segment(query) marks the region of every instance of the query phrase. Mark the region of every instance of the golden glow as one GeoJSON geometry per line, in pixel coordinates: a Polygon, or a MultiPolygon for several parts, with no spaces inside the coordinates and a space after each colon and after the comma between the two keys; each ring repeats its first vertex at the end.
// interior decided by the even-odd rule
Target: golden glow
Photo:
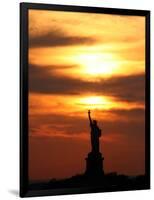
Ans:
{"type": "MultiPolygon", "coordinates": [[[[127,54],[122,51],[118,53],[112,52],[117,50],[112,49],[108,51],[96,45],[95,49],[84,46],[84,47],[76,47],[43,48],[33,48],[29,50],[29,59],[31,63],[44,67],[49,67],[56,73],[63,76],[63,75],[71,77],[76,78],[87,80],[95,80],[99,77],[105,78],[113,76],[122,75],[120,76],[127,75],[143,73],[145,69],[145,65],[144,56],[142,61],[142,59],[137,60],[136,58],[131,59],[127,59],[123,58],[123,54],[127,56],[127,54]],[[59,66],[67,66],[62,69],[58,67],[59,66]],[[57,63],[59,65],[56,67],[57,63]]],[[[134,54],[130,53],[128,54],[134,56],[139,50],[135,51],[134,54]]]]}
{"type": "Polygon", "coordinates": [[[81,71],[85,74],[85,73],[91,75],[96,76],[100,75],[99,76],[103,75],[104,76],[109,74],[113,74],[117,67],[116,63],[112,62],[114,61],[113,56],[112,54],[103,54],[98,53],[94,54],[90,53],[92,54],[82,54],[78,56],[77,57],[78,62],[82,67],[81,71]]]}
{"type": "Polygon", "coordinates": [[[81,100],[81,103],[84,103],[90,105],[99,105],[102,104],[100,105],[104,104],[105,101],[106,103],[105,98],[96,96],[89,96],[91,97],[86,97],[81,100]]]}
{"type": "Polygon", "coordinates": [[[106,108],[112,104],[112,102],[109,102],[108,98],[101,96],[86,96],[88,97],[84,97],[79,100],[80,104],[81,105],[82,105],[89,108],[89,109],[93,109],[98,108],[96,109],[102,108],[106,108]]]}
{"type": "MultiPolygon", "coordinates": [[[[29,95],[30,101],[30,107],[29,114],[32,115],[41,114],[39,115],[52,114],[63,114],[68,116],[72,116],[87,117],[87,110],[91,109],[93,112],[98,111],[96,112],[97,114],[95,115],[99,115],[99,120],[103,117],[105,117],[101,114],[103,113],[99,114],[99,111],[110,111],[113,109],[122,109],[126,110],[140,108],[144,108],[144,105],[142,104],[132,102],[132,103],[121,101],[119,101],[113,98],[107,96],[87,95],[82,96],[78,95],[73,96],[69,95],[47,95],[35,94],[33,93],[29,95]]],[[[110,116],[109,113],[108,116],[110,116]]]]}

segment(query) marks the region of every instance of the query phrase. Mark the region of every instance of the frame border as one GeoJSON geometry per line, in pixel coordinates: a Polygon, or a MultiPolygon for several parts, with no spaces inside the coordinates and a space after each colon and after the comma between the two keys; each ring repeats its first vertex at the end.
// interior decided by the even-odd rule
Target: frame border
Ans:
{"type": "MultiPolygon", "coordinates": [[[[146,185],[144,189],[150,189],[150,11],[148,10],[123,9],[119,8],[90,7],[84,6],[66,5],[48,4],[38,3],[40,4],[34,3],[20,3],[20,197],[46,196],[52,195],[75,194],[87,193],[104,192],[112,192],[115,190],[109,191],[102,191],[101,187],[93,188],[75,188],[43,190],[29,190],[28,187],[28,45],[28,11],[29,9],[61,11],[84,12],[91,13],[98,13],[122,15],[145,16],[145,21],[146,25],[145,32],[146,32],[145,37],[145,72],[145,169],[146,185]]],[[[126,189],[119,188],[119,189],[115,191],[124,191],[135,190],[130,188],[126,189]]]]}

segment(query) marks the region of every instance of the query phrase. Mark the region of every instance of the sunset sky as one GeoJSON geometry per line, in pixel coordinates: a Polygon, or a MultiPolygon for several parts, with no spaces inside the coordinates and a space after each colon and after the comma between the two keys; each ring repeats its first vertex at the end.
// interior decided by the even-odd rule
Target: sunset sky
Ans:
{"type": "Polygon", "coordinates": [[[144,91],[145,85],[145,17],[112,15],[104,14],[64,12],[52,11],[29,10],[29,176],[30,180],[48,180],[54,178],[60,179],[85,172],[85,159],[90,149],[90,130],[87,112],[90,108],[92,117],[98,121],[98,125],[102,130],[102,136],[100,140],[101,146],[101,151],[104,157],[104,169],[105,173],[114,172],[130,175],[144,174],[145,170],[144,162],[145,156],[144,146],[145,132],[145,109],[145,95],[144,91]]]}

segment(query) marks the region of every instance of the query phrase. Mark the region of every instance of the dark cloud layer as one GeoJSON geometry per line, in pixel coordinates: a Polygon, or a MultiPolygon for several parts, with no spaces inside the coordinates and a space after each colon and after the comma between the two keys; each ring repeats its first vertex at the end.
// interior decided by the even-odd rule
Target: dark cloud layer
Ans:
{"type": "MultiPolygon", "coordinates": [[[[122,108],[120,109],[113,109],[115,108],[112,109],[105,112],[110,115],[110,114],[114,115],[119,116],[121,121],[125,121],[126,120],[132,122],[143,122],[144,124],[145,116],[145,109],[139,108],[128,109],[128,110],[122,108]]],[[[104,112],[105,111],[102,111],[102,116],[104,112]]]]}
{"type": "MultiPolygon", "coordinates": [[[[106,79],[99,79],[101,80],[96,82],[90,81],[85,81],[68,77],[60,76],[55,74],[51,67],[42,67],[35,65],[30,65],[29,68],[29,86],[30,92],[33,92],[47,94],[55,94],[70,95],[68,94],[75,95],[80,94],[88,92],[104,95],[112,96],[120,100],[131,102],[142,102],[142,104],[145,100],[145,90],[144,92],[145,84],[145,76],[146,75],[142,74],[123,76],[118,76],[106,79]]],[[[61,66],[56,66],[59,67],[63,67],[61,66]]]]}
{"type": "Polygon", "coordinates": [[[49,32],[48,32],[43,35],[34,36],[30,36],[29,41],[29,47],[38,47],[36,48],[42,47],[61,46],[74,45],[87,44],[91,44],[95,42],[95,40],[93,38],[81,36],[74,36],[66,35],[66,33],[62,31],[58,30],[53,30],[49,32]]]}

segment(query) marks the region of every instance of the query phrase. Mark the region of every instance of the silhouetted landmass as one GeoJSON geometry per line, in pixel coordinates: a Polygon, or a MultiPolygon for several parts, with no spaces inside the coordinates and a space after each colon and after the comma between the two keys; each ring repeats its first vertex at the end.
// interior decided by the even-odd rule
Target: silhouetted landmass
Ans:
{"type": "Polygon", "coordinates": [[[146,189],[146,180],[144,175],[134,176],[133,177],[124,175],[117,175],[117,173],[108,173],[110,174],[103,175],[103,176],[96,179],[96,178],[89,177],[84,174],[73,176],[70,178],[59,180],[53,179],[48,182],[44,183],[44,182],[37,183],[37,182],[30,183],[29,188],[31,190],[37,190],[52,189],[79,188],[100,188],[102,192],[109,191],[131,190],[146,189]]]}

